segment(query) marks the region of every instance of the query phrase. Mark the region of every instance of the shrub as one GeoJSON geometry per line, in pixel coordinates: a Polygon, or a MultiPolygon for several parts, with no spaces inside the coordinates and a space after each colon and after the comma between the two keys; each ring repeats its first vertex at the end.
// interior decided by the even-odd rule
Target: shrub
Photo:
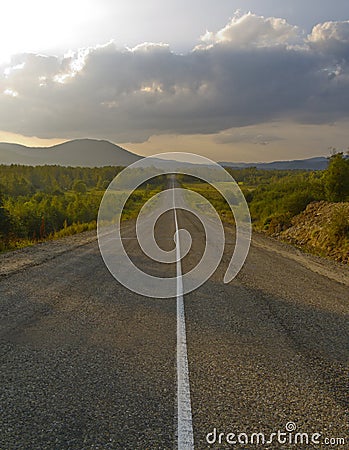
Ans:
{"type": "Polygon", "coordinates": [[[346,239],[349,239],[349,215],[348,208],[341,206],[333,216],[331,221],[328,226],[328,234],[329,240],[333,243],[337,243],[346,239]]]}
{"type": "Polygon", "coordinates": [[[333,202],[338,202],[345,201],[349,196],[349,159],[345,159],[342,153],[338,153],[333,155],[330,159],[329,165],[327,170],[325,171],[324,176],[325,191],[327,200],[333,202]]]}
{"type": "Polygon", "coordinates": [[[268,217],[265,221],[264,224],[264,229],[267,230],[268,234],[277,234],[282,232],[289,228],[292,225],[291,220],[292,216],[288,213],[283,213],[285,214],[280,214],[268,217]]]}

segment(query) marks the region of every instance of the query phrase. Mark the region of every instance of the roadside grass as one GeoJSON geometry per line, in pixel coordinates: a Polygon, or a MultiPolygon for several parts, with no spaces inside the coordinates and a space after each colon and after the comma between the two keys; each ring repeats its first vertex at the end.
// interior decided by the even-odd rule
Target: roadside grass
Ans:
{"type": "MultiPolygon", "coordinates": [[[[226,200],[222,197],[221,193],[212,186],[206,183],[192,182],[194,183],[182,183],[182,187],[185,189],[191,190],[201,195],[207,199],[212,205],[219,215],[222,221],[229,224],[234,224],[235,222],[234,217],[228,204],[226,200]]],[[[193,205],[191,201],[191,206],[199,212],[202,211],[202,204],[194,204],[193,205]]],[[[230,185],[227,183],[222,183],[222,188],[226,189],[230,185]]]]}

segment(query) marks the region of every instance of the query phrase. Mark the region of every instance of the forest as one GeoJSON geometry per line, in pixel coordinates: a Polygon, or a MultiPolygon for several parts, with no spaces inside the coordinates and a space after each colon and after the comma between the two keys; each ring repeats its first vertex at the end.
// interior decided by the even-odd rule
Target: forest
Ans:
{"type": "MultiPolygon", "coordinates": [[[[17,248],[45,239],[59,237],[95,228],[98,210],[104,191],[116,175],[121,172],[122,167],[85,168],[79,167],[0,165],[0,251],[17,248]]],[[[261,170],[253,167],[241,169],[226,169],[239,184],[249,205],[254,228],[272,233],[289,227],[293,217],[305,209],[309,203],[316,201],[341,202],[349,201],[349,159],[342,153],[335,153],[330,157],[328,169],[324,171],[261,170]]],[[[127,202],[123,215],[125,219],[134,217],[147,199],[164,187],[164,178],[157,177],[138,189],[127,202]]],[[[210,200],[223,218],[229,221],[228,206],[220,194],[198,180],[190,179],[184,176],[179,178],[184,186],[202,193],[210,200]]],[[[338,219],[341,233],[349,239],[349,218],[345,214],[338,219]]]]}
{"type": "MultiPolygon", "coordinates": [[[[96,222],[99,206],[105,190],[117,174],[121,172],[122,167],[83,168],[77,167],[44,166],[0,165],[0,251],[18,248],[43,240],[60,237],[96,228],[96,222]]],[[[159,190],[164,180],[160,177],[149,182],[135,191],[126,204],[123,214],[123,220],[135,216],[145,201],[159,190]]]]}

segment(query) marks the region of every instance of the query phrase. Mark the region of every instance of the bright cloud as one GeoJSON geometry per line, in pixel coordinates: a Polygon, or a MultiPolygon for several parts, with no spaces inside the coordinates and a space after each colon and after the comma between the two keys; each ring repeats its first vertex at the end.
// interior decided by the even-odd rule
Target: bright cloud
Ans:
{"type": "Polygon", "coordinates": [[[344,60],[348,61],[349,55],[349,21],[342,21],[340,22],[327,22],[317,25],[313,28],[312,32],[308,37],[308,41],[312,49],[336,56],[337,58],[344,57],[344,60]]]}
{"type": "Polygon", "coordinates": [[[309,39],[312,42],[326,42],[330,41],[335,42],[339,42],[347,44],[349,43],[349,21],[344,21],[340,22],[327,22],[320,24],[316,25],[313,29],[309,39]]]}
{"type": "Polygon", "coordinates": [[[268,47],[282,44],[283,45],[295,42],[300,38],[298,28],[287,23],[284,19],[272,17],[266,18],[250,13],[242,15],[236,13],[227,25],[222,29],[217,32],[211,32],[207,31],[201,38],[204,43],[209,44],[228,44],[236,48],[257,47],[268,47]]]}

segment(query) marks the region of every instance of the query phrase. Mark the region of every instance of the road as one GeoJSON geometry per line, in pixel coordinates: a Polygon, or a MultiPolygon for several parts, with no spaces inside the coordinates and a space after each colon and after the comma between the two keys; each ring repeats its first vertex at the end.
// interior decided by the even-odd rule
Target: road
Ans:
{"type": "MultiPolygon", "coordinates": [[[[102,261],[96,239],[91,238],[78,245],[68,245],[69,239],[46,244],[43,248],[50,256],[22,265],[21,260],[37,248],[0,259],[1,264],[12,266],[0,279],[0,449],[56,449],[177,449],[178,429],[177,386],[177,299],[148,298],[132,293],[113,278],[102,261]]],[[[215,274],[200,288],[184,296],[191,411],[195,448],[277,449],[290,448],[348,448],[348,441],[343,445],[325,446],[324,438],[347,438],[349,334],[348,316],[349,273],[347,268],[311,256],[258,234],[253,237],[250,253],[243,269],[235,280],[226,286],[222,280],[232,252],[235,235],[227,228],[227,246],[222,262],[215,274]],[[242,434],[283,432],[288,422],[294,422],[299,432],[321,434],[319,444],[285,445],[275,442],[258,446],[241,442],[229,444],[224,440],[228,433],[242,434]],[[217,430],[216,442],[209,445],[207,438],[214,440],[213,429],[217,430]]],[[[130,221],[124,230],[125,246],[134,263],[155,276],[176,276],[176,264],[150,264],[134,238],[134,224],[130,221]]],[[[182,260],[183,274],[198,263],[203,250],[204,235],[199,223],[187,212],[177,209],[178,227],[188,229],[193,237],[193,250],[182,260]]],[[[157,240],[164,250],[172,250],[175,225],[173,211],[163,215],[156,225],[157,240]]]]}

